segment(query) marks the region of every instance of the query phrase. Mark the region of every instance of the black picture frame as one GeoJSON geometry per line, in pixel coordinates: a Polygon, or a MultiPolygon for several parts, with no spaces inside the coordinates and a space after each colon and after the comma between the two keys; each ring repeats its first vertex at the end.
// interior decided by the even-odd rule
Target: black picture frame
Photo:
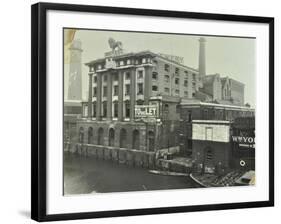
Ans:
{"type": "Polygon", "coordinates": [[[31,218],[38,221],[70,220],[79,219],[108,217],[125,216],[154,214],[171,213],[199,211],[228,209],[247,208],[274,206],[274,18],[266,17],[232,15],[173,11],[130,8],[108,7],[83,5],[43,3],[32,4],[31,23],[32,27],[31,34],[31,59],[32,63],[31,68],[32,77],[31,82],[32,89],[31,90],[32,101],[31,110],[32,111],[31,118],[32,135],[31,173],[32,177],[31,184],[31,218]],[[269,201],[263,201],[204,205],[188,206],[166,207],[143,209],[122,210],[95,212],[60,214],[54,214],[50,215],[46,214],[46,173],[46,143],[47,112],[46,98],[47,94],[46,81],[46,38],[47,34],[46,27],[46,14],[48,10],[84,12],[90,13],[93,12],[130,15],[151,16],[160,17],[202,19],[208,20],[261,23],[269,25],[269,109],[269,185],[269,201]]]}

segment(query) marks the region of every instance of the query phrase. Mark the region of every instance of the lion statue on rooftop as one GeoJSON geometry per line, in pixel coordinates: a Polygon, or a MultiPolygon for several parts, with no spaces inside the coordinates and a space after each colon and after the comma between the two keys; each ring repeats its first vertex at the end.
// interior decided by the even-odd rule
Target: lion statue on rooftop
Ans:
{"type": "Polygon", "coordinates": [[[122,46],[122,42],[120,41],[116,41],[112,38],[109,38],[108,42],[110,47],[112,50],[113,51],[115,51],[117,47],[118,50],[122,50],[123,49],[122,46]]]}

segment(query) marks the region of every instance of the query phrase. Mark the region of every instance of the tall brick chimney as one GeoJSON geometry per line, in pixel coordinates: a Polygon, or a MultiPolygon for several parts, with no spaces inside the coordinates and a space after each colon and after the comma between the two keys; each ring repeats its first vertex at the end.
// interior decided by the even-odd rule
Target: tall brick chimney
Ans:
{"type": "Polygon", "coordinates": [[[199,78],[201,79],[206,75],[206,71],[205,54],[205,47],[206,39],[201,37],[200,39],[199,37],[199,78]]]}

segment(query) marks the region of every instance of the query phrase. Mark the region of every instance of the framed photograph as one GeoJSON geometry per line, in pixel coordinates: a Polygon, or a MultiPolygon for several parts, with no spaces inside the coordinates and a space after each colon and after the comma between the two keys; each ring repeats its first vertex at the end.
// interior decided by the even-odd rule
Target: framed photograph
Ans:
{"type": "Polygon", "coordinates": [[[274,206],[274,18],[143,9],[45,3],[32,5],[32,220],[45,221],[154,214],[274,206]]]}

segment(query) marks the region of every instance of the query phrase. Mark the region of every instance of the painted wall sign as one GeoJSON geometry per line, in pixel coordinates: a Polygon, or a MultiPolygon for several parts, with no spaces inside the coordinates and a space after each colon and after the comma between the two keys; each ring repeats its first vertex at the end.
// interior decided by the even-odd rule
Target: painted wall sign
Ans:
{"type": "Polygon", "coordinates": [[[155,105],[136,105],[135,108],[135,117],[138,118],[148,118],[146,117],[152,118],[156,118],[157,114],[157,106],[155,105]]]}
{"type": "Polygon", "coordinates": [[[232,136],[232,141],[234,142],[248,144],[255,144],[255,137],[251,137],[237,136],[232,136]]]}

